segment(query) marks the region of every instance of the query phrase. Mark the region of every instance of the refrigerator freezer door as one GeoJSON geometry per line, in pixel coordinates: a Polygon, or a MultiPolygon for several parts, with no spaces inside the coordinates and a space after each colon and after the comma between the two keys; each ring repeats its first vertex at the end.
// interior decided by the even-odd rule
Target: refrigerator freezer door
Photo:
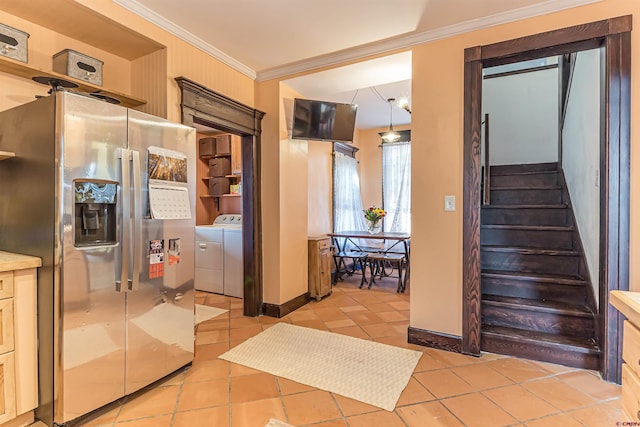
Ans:
{"type": "MultiPolygon", "coordinates": [[[[194,276],[195,182],[195,129],[171,123],[159,118],[129,109],[129,150],[138,155],[140,164],[140,186],[134,190],[139,207],[135,212],[136,232],[139,237],[134,254],[133,271],[140,272],[136,276],[138,281],[127,294],[126,315],[127,319],[126,394],[131,393],[192,362],[194,353],[194,276]],[[149,203],[149,146],[155,155],[162,153],[168,155],[160,166],[164,167],[173,164],[175,157],[186,156],[186,183],[191,219],[151,219],[149,203]]],[[[164,171],[157,171],[159,176],[171,178],[176,169],[165,175],[164,171]]]]}
{"type": "Polygon", "coordinates": [[[61,268],[59,295],[61,300],[60,309],[60,327],[56,333],[57,350],[53,355],[61,355],[60,360],[54,360],[54,394],[57,398],[54,421],[61,424],[78,417],[117,399],[124,395],[125,355],[125,294],[117,291],[121,211],[121,182],[119,153],[127,145],[127,109],[71,93],[58,93],[57,98],[57,159],[61,159],[56,174],[59,208],[57,214],[58,227],[56,235],[61,237],[57,245],[61,268]],[[87,246],[87,239],[78,240],[77,236],[114,225],[106,224],[108,216],[88,216],[84,211],[88,201],[104,202],[105,210],[115,201],[115,241],[99,237],[87,246]],[[75,218],[80,211],[80,220],[75,218]]]}

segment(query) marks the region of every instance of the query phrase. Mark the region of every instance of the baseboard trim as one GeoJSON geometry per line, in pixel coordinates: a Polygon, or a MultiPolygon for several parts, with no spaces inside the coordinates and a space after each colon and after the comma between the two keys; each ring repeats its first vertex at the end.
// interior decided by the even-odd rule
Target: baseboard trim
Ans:
{"type": "Polygon", "coordinates": [[[262,308],[262,313],[267,316],[272,317],[280,318],[290,313],[307,304],[309,300],[310,296],[309,292],[308,292],[292,299],[280,305],[267,303],[263,303],[262,308]]]}
{"type": "Polygon", "coordinates": [[[408,327],[408,342],[412,344],[449,351],[452,352],[461,353],[462,343],[461,337],[446,334],[432,331],[424,330],[412,327],[408,327]]]}

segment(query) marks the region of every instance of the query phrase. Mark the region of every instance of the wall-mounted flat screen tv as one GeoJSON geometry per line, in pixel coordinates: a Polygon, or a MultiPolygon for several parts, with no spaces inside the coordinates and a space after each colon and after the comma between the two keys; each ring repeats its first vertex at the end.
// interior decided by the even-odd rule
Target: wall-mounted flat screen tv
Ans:
{"type": "Polygon", "coordinates": [[[357,106],[353,104],[345,104],[305,99],[300,99],[296,98],[294,101],[294,109],[292,129],[292,139],[318,140],[323,141],[353,142],[357,106]]]}

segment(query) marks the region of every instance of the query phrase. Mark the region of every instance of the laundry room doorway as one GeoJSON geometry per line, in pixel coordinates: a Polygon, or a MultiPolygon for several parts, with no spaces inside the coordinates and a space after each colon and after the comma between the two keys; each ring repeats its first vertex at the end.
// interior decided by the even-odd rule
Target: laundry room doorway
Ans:
{"type": "MultiPolygon", "coordinates": [[[[262,269],[260,207],[260,159],[259,154],[262,112],[228,98],[184,77],[175,78],[182,92],[182,123],[196,128],[198,144],[196,232],[210,228],[221,235],[221,258],[216,259],[222,263],[223,291],[218,293],[224,293],[224,279],[240,284],[232,286],[232,296],[243,297],[243,315],[248,316],[259,316],[262,311],[262,269]],[[226,242],[228,251],[224,248],[226,242]]],[[[217,264],[196,260],[196,281],[199,277],[197,269],[217,264]]]]}

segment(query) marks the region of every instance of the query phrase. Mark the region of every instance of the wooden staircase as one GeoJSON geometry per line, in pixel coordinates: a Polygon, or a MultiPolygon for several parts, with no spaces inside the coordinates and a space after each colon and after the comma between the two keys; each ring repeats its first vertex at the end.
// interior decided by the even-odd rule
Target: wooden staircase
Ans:
{"type": "Polygon", "coordinates": [[[563,178],[555,163],[491,166],[490,204],[482,207],[481,224],[482,351],[511,355],[587,369],[599,369],[600,352],[596,338],[595,304],[590,288],[588,271],[563,178]]]}

